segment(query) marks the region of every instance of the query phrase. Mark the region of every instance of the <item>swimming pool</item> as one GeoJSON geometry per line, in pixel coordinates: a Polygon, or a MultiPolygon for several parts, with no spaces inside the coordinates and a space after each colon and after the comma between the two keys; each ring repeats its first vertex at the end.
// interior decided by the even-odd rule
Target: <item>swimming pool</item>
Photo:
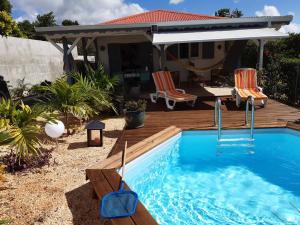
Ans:
{"type": "Polygon", "coordinates": [[[185,131],[175,136],[128,164],[125,179],[131,189],[138,193],[140,201],[143,203],[159,224],[175,225],[182,224],[300,224],[300,132],[285,128],[261,129],[255,130],[254,141],[244,140],[249,137],[249,130],[233,130],[223,131],[223,138],[228,141],[217,142],[217,131],[185,131]]]}

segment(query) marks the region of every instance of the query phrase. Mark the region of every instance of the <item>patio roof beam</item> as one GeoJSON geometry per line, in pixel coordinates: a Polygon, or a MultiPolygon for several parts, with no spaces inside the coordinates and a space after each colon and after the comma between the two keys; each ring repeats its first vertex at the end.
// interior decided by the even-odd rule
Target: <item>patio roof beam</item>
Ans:
{"type": "Polygon", "coordinates": [[[88,49],[88,48],[93,42],[96,38],[96,35],[95,37],[89,38],[87,42],[86,49],[88,49]]]}
{"type": "Polygon", "coordinates": [[[260,40],[259,41],[259,71],[262,71],[263,70],[263,66],[264,58],[263,59],[264,54],[263,56],[264,50],[264,45],[265,45],[267,41],[263,39],[262,39],[260,40]]]}
{"type": "Polygon", "coordinates": [[[80,41],[81,37],[80,37],[76,38],[76,39],[68,50],[67,53],[68,56],[76,46],[79,41],[80,41]]]}
{"type": "Polygon", "coordinates": [[[92,41],[94,42],[94,46],[96,50],[95,57],[95,63],[97,67],[100,65],[99,48],[98,50],[98,39],[96,38],[92,41]]]}
{"type": "Polygon", "coordinates": [[[165,53],[165,49],[166,49],[164,44],[160,44],[159,47],[160,45],[160,66],[161,68],[159,69],[164,70],[165,66],[166,57],[165,53]]]}
{"type": "Polygon", "coordinates": [[[84,64],[87,71],[88,67],[88,60],[87,51],[87,47],[86,49],[87,43],[86,38],[82,38],[82,48],[83,52],[84,64]]]}
{"type": "Polygon", "coordinates": [[[56,43],[48,36],[46,35],[45,37],[47,41],[48,41],[56,48],[62,53],[64,53],[64,49],[56,43]]]}
{"type": "MultiPolygon", "coordinates": [[[[74,64],[72,55],[68,55],[67,53],[69,49],[68,44],[68,42],[66,38],[64,38],[62,39],[63,43],[63,58],[64,64],[63,68],[65,72],[69,72],[73,70],[74,68],[74,64]]],[[[72,82],[70,77],[68,77],[68,82],[72,82]]]]}

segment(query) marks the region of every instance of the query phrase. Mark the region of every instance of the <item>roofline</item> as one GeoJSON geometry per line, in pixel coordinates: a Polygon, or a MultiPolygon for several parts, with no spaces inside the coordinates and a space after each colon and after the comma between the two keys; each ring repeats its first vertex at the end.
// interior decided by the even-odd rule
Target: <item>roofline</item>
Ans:
{"type": "MultiPolygon", "coordinates": [[[[139,16],[151,13],[160,11],[164,12],[168,12],[180,14],[191,15],[196,16],[207,17],[207,19],[218,19],[223,17],[207,15],[203,14],[194,13],[182,11],[171,10],[159,9],[155,9],[157,10],[153,10],[140,13],[127,16],[110,20],[99,23],[96,24],[117,24],[113,22],[115,22],[130,18],[139,17],[139,16]]],[[[122,24],[127,24],[125,23],[124,23],[122,24]]]]}
{"type": "Polygon", "coordinates": [[[208,27],[221,26],[231,26],[253,24],[268,24],[272,25],[277,24],[288,25],[293,19],[292,14],[287,16],[281,16],[259,17],[252,17],[232,18],[216,19],[200,20],[178,21],[163,22],[149,23],[125,24],[105,24],[87,25],[65,26],[43,27],[35,27],[36,33],[44,35],[49,35],[69,33],[95,32],[119,31],[142,30],[146,30],[151,29],[152,26],[157,26],[159,30],[162,29],[162,30],[175,27],[177,28],[204,26],[202,27],[210,26],[208,27]]]}

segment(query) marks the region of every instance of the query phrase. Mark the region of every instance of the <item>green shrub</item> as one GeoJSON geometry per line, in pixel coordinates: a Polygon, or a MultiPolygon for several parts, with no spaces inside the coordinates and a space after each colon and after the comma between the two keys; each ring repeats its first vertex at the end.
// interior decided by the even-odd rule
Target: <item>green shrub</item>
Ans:
{"type": "Polygon", "coordinates": [[[125,110],[127,111],[131,111],[144,112],[146,110],[147,102],[146,100],[140,100],[136,101],[129,101],[125,102],[125,110]]]}
{"type": "Polygon", "coordinates": [[[263,88],[265,93],[270,96],[270,97],[292,105],[300,105],[300,59],[296,58],[282,58],[271,56],[267,59],[268,61],[263,71],[259,75],[259,83],[263,88]]]}
{"type": "Polygon", "coordinates": [[[300,105],[300,58],[284,58],[280,60],[282,74],[285,79],[286,79],[286,83],[288,88],[286,89],[286,93],[288,100],[289,103],[297,105],[300,105]]]}

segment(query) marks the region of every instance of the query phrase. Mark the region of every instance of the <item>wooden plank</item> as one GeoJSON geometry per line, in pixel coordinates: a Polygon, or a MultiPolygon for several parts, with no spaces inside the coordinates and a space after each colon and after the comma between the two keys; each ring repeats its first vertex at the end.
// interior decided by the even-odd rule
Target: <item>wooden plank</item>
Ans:
{"type": "Polygon", "coordinates": [[[287,125],[287,127],[295,130],[299,130],[300,132],[300,124],[298,123],[288,122],[287,125]]]}
{"type": "MultiPolygon", "coordinates": [[[[174,111],[167,111],[163,99],[156,104],[149,102],[145,120],[145,125],[143,128],[131,130],[125,130],[112,151],[110,156],[117,154],[123,149],[124,144],[124,140],[127,140],[129,148],[139,142],[170,126],[175,126],[183,130],[206,129],[216,129],[213,125],[214,105],[214,101],[204,100],[206,101],[197,102],[195,108],[188,107],[184,104],[178,104],[174,111]]],[[[273,100],[268,100],[267,107],[263,108],[257,106],[255,112],[255,128],[281,127],[285,127],[288,121],[294,121],[300,118],[300,110],[296,108],[283,104],[273,100]]],[[[234,102],[229,101],[222,104],[222,111],[223,129],[230,129],[247,128],[244,124],[244,118],[245,108],[237,109],[234,102]]]]}
{"type": "MultiPolygon", "coordinates": [[[[87,169],[86,174],[90,181],[96,193],[100,200],[104,197],[103,196],[113,191],[115,191],[102,173],[101,170],[88,170],[87,169]]],[[[131,218],[120,218],[118,219],[108,220],[104,221],[107,223],[105,224],[118,225],[135,225],[135,224],[131,218]]]]}
{"type": "MultiPolygon", "coordinates": [[[[139,156],[155,147],[171,137],[177,134],[182,130],[173,126],[171,126],[149,137],[144,139],[127,149],[127,154],[126,161],[127,163],[133,160],[139,156]]],[[[92,168],[106,169],[113,168],[117,168],[121,166],[121,157],[122,155],[120,151],[119,153],[112,156],[105,160],[101,163],[91,167],[92,168]]],[[[124,142],[124,140],[119,143],[121,146],[124,142]]]]}
{"type": "Polygon", "coordinates": [[[78,42],[79,42],[81,38],[80,37],[76,38],[76,39],[68,50],[67,53],[68,56],[76,46],[78,42]]]}
{"type": "MultiPolygon", "coordinates": [[[[156,225],[158,224],[144,206],[139,200],[136,210],[136,213],[132,216],[131,217],[135,224],[140,225],[156,225]]],[[[119,188],[120,181],[121,177],[119,175],[115,170],[111,169],[109,170],[102,170],[103,173],[106,178],[114,190],[118,190],[119,188]]],[[[130,189],[126,183],[125,184],[125,188],[128,190],[130,190],[130,189]]]]}

